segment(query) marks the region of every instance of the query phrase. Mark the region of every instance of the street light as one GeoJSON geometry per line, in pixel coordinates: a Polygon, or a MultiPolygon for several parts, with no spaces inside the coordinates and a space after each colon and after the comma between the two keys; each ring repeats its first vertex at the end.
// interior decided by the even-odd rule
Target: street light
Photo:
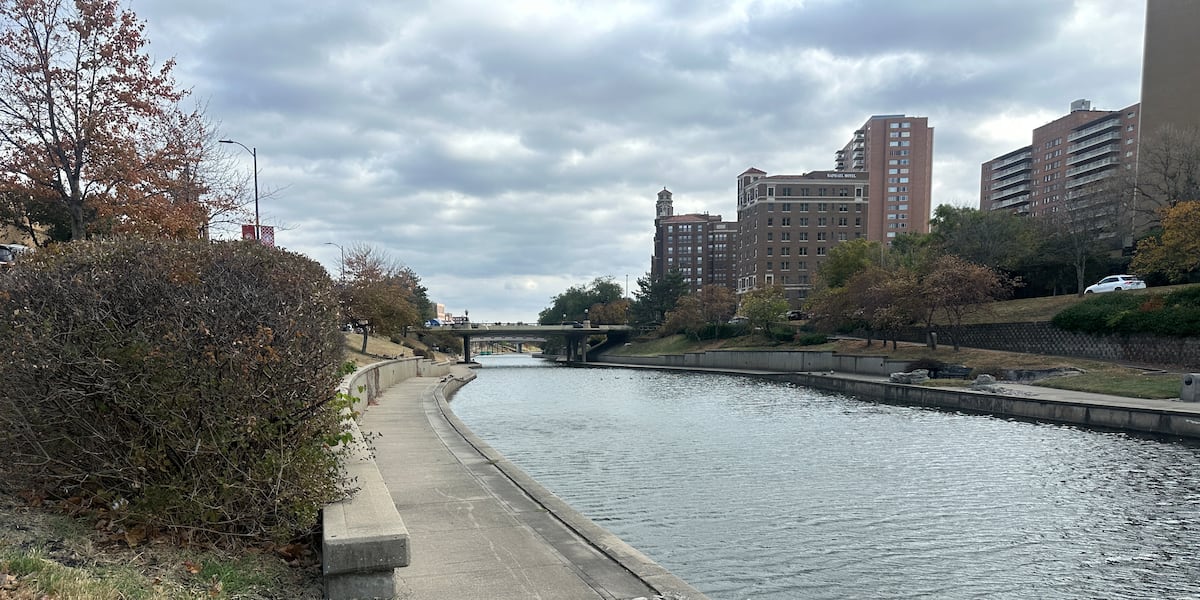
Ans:
{"type": "Polygon", "coordinates": [[[247,147],[240,142],[230,139],[217,140],[225,144],[236,144],[251,153],[253,161],[254,193],[255,209],[254,237],[255,241],[260,241],[259,197],[257,172],[257,163],[256,148],[247,147]]]}
{"type": "Polygon", "coordinates": [[[344,266],[344,249],[342,245],[332,242],[327,242],[323,245],[333,245],[339,248],[340,254],[340,258],[339,265],[340,271],[339,282],[344,282],[345,271],[344,266]]]}

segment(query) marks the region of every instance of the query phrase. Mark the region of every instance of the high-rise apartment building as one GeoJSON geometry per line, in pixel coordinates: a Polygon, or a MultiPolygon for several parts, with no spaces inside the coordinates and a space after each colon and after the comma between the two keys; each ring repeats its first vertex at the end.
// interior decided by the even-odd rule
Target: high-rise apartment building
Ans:
{"type": "Polygon", "coordinates": [[[894,114],[871,116],[853,135],[851,139],[835,156],[836,171],[867,173],[872,184],[867,198],[869,218],[865,234],[868,239],[887,243],[901,233],[928,233],[932,202],[933,128],[929,127],[927,118],[894,114]]]}
{"type": "Polygon", "coordinates": [[[1140,128],[1143,135],[1142,144],[1147,143],[1147,137],[1156,135],[1163,127],[1168,125],[1182,129],[1200,127],[1200,112],[1196,105],[1196,98],[1200,96],[1200,35],[1196,34],[1200,26],[1200,3],[1195,0],[1147,0],[1141,91],[1142,114],[1140,128]]]}
{"type": "Polygon", "coordinates": [[[1005,210],[1037,217],[1070,214],[1074,217],[1085,216],[1089,229],[1108,229],[1117,220],[1121,195],[1105,186],[1116,181],[1127,186],[1131,178],[1118,176],[1130,175],[1137,159],[1140,105],[1136,104],[1117,110],[1093,110],[1089,100],[1072,101],[1068,114],[1033,130],[1031,144],[1006,153],[981,165],[980,209],[985,210],[1005,210]]]}
{"type": "Polygon", "coordinates": [[[866,236],[871,189],[868,172],[816,171],[800,175],[768,175],[759,169],[750,168],[738,176],[738,232],[736,240],[737,280],[735,289],[739,294],[755,289],[776,285],[783,287],[791,306],[798,308],[812,289],[818,267],[835,243],[866,236]]]}
{"type": "Polygon", "coordinates": [[[681,273],[693,292],[698,291],[703,285],[718,285],[733,289],[733,260],[737,223],[722,221],[721,215],[697,214],[674,215],[672,193],[665,188],[657,195],[654,246],[654,253],[651,264],[651,279],[656,281],[673,270],[681,273]]]}

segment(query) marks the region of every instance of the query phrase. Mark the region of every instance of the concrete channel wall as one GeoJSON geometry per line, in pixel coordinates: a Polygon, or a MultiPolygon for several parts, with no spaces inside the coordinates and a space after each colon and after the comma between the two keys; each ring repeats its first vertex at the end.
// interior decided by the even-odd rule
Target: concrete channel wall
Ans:
{"type": "Polygon", "coordinates": [[[625,365],[744,373],[850,395],[871,401],[963,411],[1191,438],[1200,438],[1200,417],[1193,411],[1152,406],[1137,406],[1136,399],[1126,403],[1109,403],[1020,397],[964,389],[932,387],[893,383],[881,380],[865,379],[860,376],[882,376],[907,370],[908,361],[889,360],[885,357],[840,355],[827,351],[709,351],[694,353],[645,357],[601,355],[590,364],[625,365]]]}
{"type": "MultiPolygon", "coordinates": [[[[325,506],[322,511],[322,568],[326,598],[337,600],[357,598],[391,598],[395,596],[395,569],[409,565],[409,535],[356,422],[351,417],[350,426],[355,439],[350,445],[351,453],[343,464],[358,490],[352,497],[325,506]]],[[[338,390],[356,397],[352,410],[360,413],[385,389],[409,378],[419,376],[444,376],[450,372],[451,363],[435,363],[427,359],[409,358],[379,362],[362,368],[345,378],[338,390]]]]}

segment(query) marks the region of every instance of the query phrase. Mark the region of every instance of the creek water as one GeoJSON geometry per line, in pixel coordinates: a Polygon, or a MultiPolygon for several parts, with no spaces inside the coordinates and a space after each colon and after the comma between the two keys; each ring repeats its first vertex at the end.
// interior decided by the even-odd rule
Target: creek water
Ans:
{"type": "Polygon", "coordinates": [[[624,369],[562,367],[524,355],[479,356],[478,378],[457,393],[450,407],[475,432],[559,497],[715,600],[821,598],[1200,598],[1200,446],[1115,432],[881,404],[782,383],[728,375],[624,369]]]}

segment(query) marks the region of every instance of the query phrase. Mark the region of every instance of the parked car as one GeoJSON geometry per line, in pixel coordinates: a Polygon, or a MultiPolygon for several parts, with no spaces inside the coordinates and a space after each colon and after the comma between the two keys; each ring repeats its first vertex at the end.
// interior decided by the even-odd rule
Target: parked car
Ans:
{"type": "Polygon", "coordinates": [[[1107,276],[1084,290],[1085,294],[1117,291],[1135,289],[1144,289],[1147,287],[1144,281],[1133,275],[1122,274],[1107,276]]]}
{"type": "Polygon", "coordinates": [[[0,244],[0,266],[5,266],[10,265],[14,262],[20,254],[29,250],[27,246],[16,244],[0,244]]]}

